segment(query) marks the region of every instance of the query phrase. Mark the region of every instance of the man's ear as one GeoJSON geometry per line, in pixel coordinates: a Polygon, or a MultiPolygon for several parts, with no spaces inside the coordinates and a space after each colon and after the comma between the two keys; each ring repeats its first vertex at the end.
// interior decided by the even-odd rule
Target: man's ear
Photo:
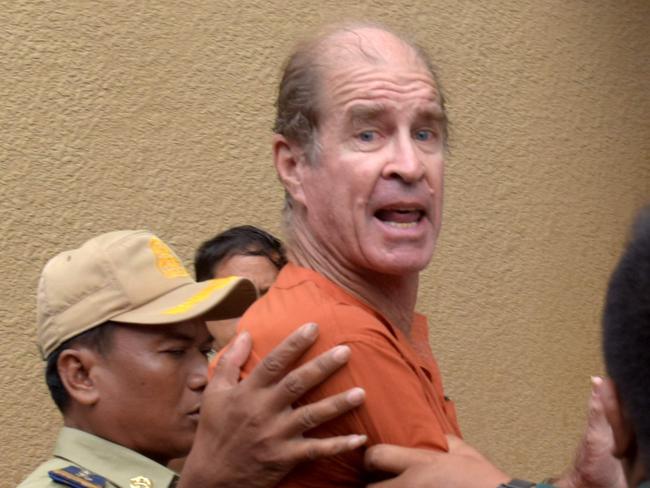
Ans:
{"type": "Polygon", "coordinates": [[[303,189],[303,172],[305,164],[305,157],[304,150],[294,143],[288,140],[283,136],[279,134],[275,134],[273,138],[273,154],[274,164],[279,178],[285,189],[291,196],[293,200],[305,205],[305,197],[303,189]]]}
{"type": "Polygon", "coordinates": [[[600,395],[606,418],[612,429],[614,441],[613,455],[620,459],[629,457],[631,450],[635,449],[636,443],[635,434],[630,421],[621,402],[615,383],[609,378],[605,378],[600,388],[600,395]]]}
{"type": "Polygon", "coordinates": [[[97,357],[99,353],[85,348],[67,349],[61,352],[57,362],[58,371],[62,382],[70,397],[75,401],[83,405],[90,406],[95,404],[99,398],[99,394],[96,383],[93,378],[92,370],[97,365],[97,357]]]}

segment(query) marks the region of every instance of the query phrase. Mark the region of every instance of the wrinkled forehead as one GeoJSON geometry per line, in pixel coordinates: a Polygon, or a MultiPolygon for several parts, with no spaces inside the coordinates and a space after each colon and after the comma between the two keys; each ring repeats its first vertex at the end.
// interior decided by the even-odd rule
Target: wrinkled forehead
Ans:
{"type": "Polygon", "coordinates": [[[413,46],[391,33],[377,28],[367,27],[358,29],[341,31],[333,34],[322,42],[323,67],[326,73],[344,70],[346,66],[362,64],[374,65],[389,70],[395,70],[422,71],[430,76],[429,70],[425,62],[413,46]]]}
{"type": "Polygon", "coordinates": [[[319,95],[321,109],[334,105],[342,105],[354,98],[369,98],[373,95],[379,96],[383,93],[398,100],[399,96],[398,92],[407,97],[439,103],[441,100],[438,86],[427,63],[414,46],[393,34],[384,30],[373,28],[343,31],[333,34],[323,42],[321,52],[321,85],[319,95]]]}

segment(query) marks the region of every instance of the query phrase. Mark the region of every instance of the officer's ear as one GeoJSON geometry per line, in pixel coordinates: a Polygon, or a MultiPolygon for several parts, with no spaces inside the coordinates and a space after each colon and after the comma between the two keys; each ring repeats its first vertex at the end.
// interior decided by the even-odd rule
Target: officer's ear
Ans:
{"type": "Polygon", "coordinates": [[[95,404],[99,398],[99,394],[96,383],[93,379],[93,369],[97,364],[99,352],[86,348],[82,347],[66,349],[60,353],[57,363],[58,372],[62,382],[69,396],[76,402],[83,405],[90,406],[95,404]]]}
{"type": "Polygon", "coordinates": [[[614,445],[612,453],[616,458],[623,459],[629,457],[633,452],[636,447],[635,434],[631,422],[621,402],[615,383],[609,378],[605,378],[600,388],[600,394],[606,418],[612,429],[614,441],[614,445]]]}
{"type": "Polygon", "coordinates": [[[297,144],[289,140],[281,134],[275,134],[273,138],[273,154],[274,164],[279,178],[286,191],[290,194],[293,200],[305,205],[305,198],[303,188],[303,176],[306,165],[306,155],[304,150],[297,144]]]}

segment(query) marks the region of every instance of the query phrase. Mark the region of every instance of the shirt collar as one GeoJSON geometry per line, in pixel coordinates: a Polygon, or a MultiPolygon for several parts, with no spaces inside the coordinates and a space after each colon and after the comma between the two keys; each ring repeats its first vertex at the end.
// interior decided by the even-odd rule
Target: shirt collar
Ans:
{"type": "MultiPolygon", "coordinates": [[[[394,336],[398,335],[396,331],[384,316],[380,313],[372,308],[366,303],[346,291],[340,286],[319,273],[311,269],[301,267],[293,263],[289,262],[282,269],[273,286],[280,289],[288,289],[307,281],[313,282],[328,295],[332,297],[340,303],[357,306],[366,310],[387,326],[389,330],[394,336]]],[[[414,313],[411,328],[411,337],[419,341],[425,341],[428,345],[428,327],[426,317],[418,313],[414,313]]]]}
{"type": "Polygon", "coordinates": [[[54,455],[67,460],[105,478],[116,486],[127,488],[131,485],[131,479],[138,477],[147,477],[155,488],[165,488],[171,485],[177,476],[175,472],[156,462],[134,451],[86,432],[73,428],[63,427],[55,444],[54,455]]]}

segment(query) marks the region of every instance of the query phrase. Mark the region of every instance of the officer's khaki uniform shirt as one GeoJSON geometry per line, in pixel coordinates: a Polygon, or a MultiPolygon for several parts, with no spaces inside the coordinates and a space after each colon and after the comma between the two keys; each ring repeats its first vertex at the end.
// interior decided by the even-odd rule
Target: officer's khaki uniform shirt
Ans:
{"type": "MultiPolygon", "coordinates": [[[[18,488],[61,488],[65,486],[77,486],[87,488],[101,487],[110,488],[172,488],[176,483],[178,477],[174,472],[150,459],[131,450],[88,433],[76,429],[64,427],[60,432],[54,449],[53,458],[43,463],[22,482],[18,488]],[[67,484],[54,481],[50,474],[69,467],[83,468],[77,479],[67,484]]],[[[64,471],[63,476],[69,476],[64,471]]]]}

